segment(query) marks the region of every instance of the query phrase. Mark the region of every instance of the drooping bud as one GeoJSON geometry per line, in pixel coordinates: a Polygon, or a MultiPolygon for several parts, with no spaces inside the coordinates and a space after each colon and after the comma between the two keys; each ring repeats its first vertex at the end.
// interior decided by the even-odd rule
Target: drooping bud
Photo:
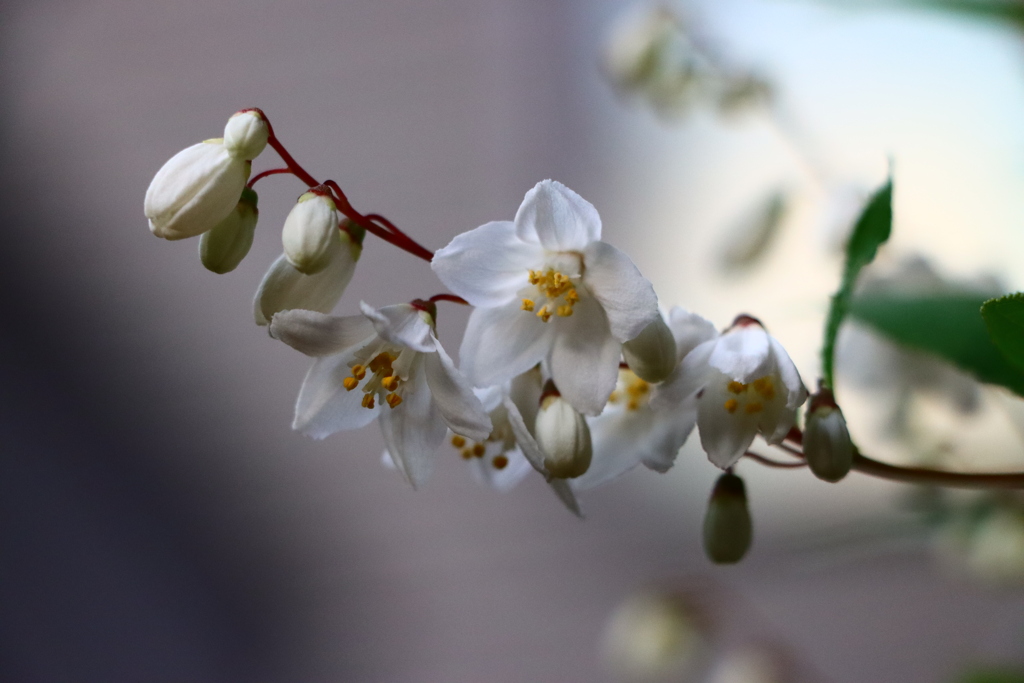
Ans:
{"type": "Polygon", "coordinates": [[[281,255],[272,265],[262,280],[254,299],[254,317],[257,325],[268,325],[274,314],[282,310],[301,309],[329,313],[339,301],[352,277],[362,250],[362,240],[365,233],[360,228],[343,223],[343,227],[352,228],[339,230],[339,241],[332,251],[327,268],[313,275],[305,275],[294,268],[285,255],[281,255]]]}
{"type": "Polygon", "coordinates": [[[744,484],[741,478],[728,472],[720,476],[712,492],[704,521],[703,534],[704,549],[709,559],[717,564],[732,564],[742,559],[752,543],[752,522],[748,507],[744,484]]]}
{"type": "Polygon", "coordinates": [[[251,163],[234,157],[228,153],[221,139],[212,139],[186,148],[167,161],[154,177],[147,190],[144,203],[144,211],[153,234],[164,239],[174,240],[197,236],[213,228],[235,208],[251,171],[251,163]]]}
{"type": "Polygon", "coordinates": [[[570,405],[554,388],[549,381],[542,396],[535,424],[536,440],[545,453],[544,466],[548,473],[555,478],[574,478],[583,475],[589,467],[592,459],[592,445],[590,431],[585,418],[570,405]]]}
{"type": "Polygon", "coordinates": [[[672,332],[660,314],[659,314],[636,338],[623,343],[623,354],[629,369],[641,379],[651,383],[662,382],[677,366],[676,346],[672,332]]]}
{"type": "Polygon", "coordinates": [[[248,253],[252,244],[258,217],[257,201],[257,193],[248,187],[243,189],[242,195],[235,209],[209,231],[200,236],[199,251],[202,263],[210,271],[221,274],[234,270],[248,253]]]}
{"type": "Polygon", "coordinates": [[[236,159],[245,160],[255,159],[266,147],[269,136],[269,127],[262,111],[258,109],[247,109],[235,113],[226,124],[224,132],[224,144],[228,153],[236,159]]]}
{"type": "Polygon", "coordinates": [[[340,217],[333,200],[324,186],[318,186],[303,194],[287,216],[282,233],[282,240],[285,254],[292,266],[302,273],[310,275],[320,272],[326,267],[340,239],[339,221],[340,217]]]}
{"type": "Polygon", "coordinates": [[[854,448],[842,412],[834,401],[832,393],[827,387],[821,387],[818,393],[811,398],[804,431],[803,446],[804,455],[811,471],[817,478],[830,482],[838,482],[848,474],[853,462],[854,448]]]}

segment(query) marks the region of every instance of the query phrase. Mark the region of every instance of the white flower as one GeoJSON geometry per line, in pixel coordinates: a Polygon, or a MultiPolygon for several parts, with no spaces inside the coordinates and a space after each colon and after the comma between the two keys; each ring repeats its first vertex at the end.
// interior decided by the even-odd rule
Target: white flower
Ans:
{"type": "Polygon", "coordinates": [[[300,196],[286,218],[282,232],[282,241],[285,255],[293,267],[304,274],[311,275],[318,273],[327,267],[337,242],[341,217],[328,190],[322,186],[318,186],[300,196]]]}
{"type": "Polygon", "coordinates": [[[221,274],[234,270],[248,253],[253,242],[254,233],[258,220],[258,198],[256,192],[249,188],[244,188],[241,197],[235,209],[210,230],[200,235],[199,250],[202,263],[210,271],[221,274]]]}
{"type": "Polygon", "coordinates": [[[249,109],[237,112],[229,120],[225,127],[224,136],[224,145],[228,152],[234,157],[245,160],[251,160],[257,157],[266,147],[269,137],[269,127],[261,109],[249,109]]]}
{"type": "Polygon", "coordinates": [[[232,156],[225,147],[222,139],[212,139],[186,148],[167,161],[153,178],[145,196],[144,209],[151,231],[158,237],[174,240],[197,236],[211,229],[231,212],[236,206],[250,174],[251,162],[232,156]]]}
{"type": "MultiPolygon", "coordinates": [[[[575,491],[581,491],[596,487],[625,473],[640,463],[655,471],[665,472],[672,467],[678,452],[696,424],[697,395],[685,395],[674,401],[670,398],[654,400],[661,392],[660,386],[641,379],[629,368],[620,368],[618,384],[602,414],[589,420],[594,446],[593,462],[587,473],[571,482],[575,491]]],[[[666,381],[671,381],[678,373],[678,362],[700,343],[718,335],[710,321],[675,306],[669,314],[668,328],[673,339],[675,369],[666,381]]]]}
{"type": "Polygon", "coordinates": [[[546,361],[553,379],[562,395],[580,412],[594,416],[600,412],[616,383],[622,343],[635,337],[658,315],[655,291],[624,253],[600,240],[602,224],[595,208],[563,185],[547,179],[528,192],[513,222],[493,222],[461,235],[435,254],[432,265],[440,280],[475,307],[471,315],[460,352],[463,371],[478,386],[497,384],[546,361]]]}
{"type": "Polygon", "coordinates": [[[457,370],[435,336],[433,311],[423,310],[433,306],[404,304],[375,309],[363,303],[361,316],[334,317],[311,311],[295,310],[277,313],[271,322],[270,335],[317,359],[308,373],[299,394],[293,428],[319,440],[339,430],[360,428],[378,416],[386,447],[409,482],[415,487],[425,482],[434,465],[436,453],[445,436],[447,428],[468,438],[483,440],[492,432],[491,422],[468,382],[457,370]]]}
{"type": "Polygon", "coordinates": [[[797,408],[807,399],[807,392],[793,363],[781,345],[753,318],[741,315],[726,332],[698,345],[684,357],[676,374],[663,385],[658,401],[680,402],[690,396],[697,396],[697,423],[702,445],[712,463],[724,469],[730,467],[740,459],[758,432],[770,443],[781,443],[793,425],[797,408]]]}
{"type": "Polygon", "coordinates": [[[340,299],[353,275],[362,251],[362,243],[365,232],[354,224],[346,223],[344,230],[338,230],[336,245],[330,250],[328,263],[324,269],[313,275],[305,275],[294,268],[284,254],[274,261],[261,282],[254,298],[254,318],[258,325],[268,325],[275,314],[283,310],[300,309],[329,313],[340,299]]]}

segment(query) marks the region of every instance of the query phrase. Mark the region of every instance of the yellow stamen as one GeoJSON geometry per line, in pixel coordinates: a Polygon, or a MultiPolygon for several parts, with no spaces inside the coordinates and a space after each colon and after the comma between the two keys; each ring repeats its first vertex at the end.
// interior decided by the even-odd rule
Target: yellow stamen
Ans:
{"type": "Polygon", "coordinates": [[[545,305],[536,313],[537,317],[541,318],[544,323],[548,322],[552,315],[547,306],[545,305]]]}
{"type": "Polygon", "coordinates": [[[509,462],[507,457],[503,455],[496,455],[492,460],[492,464],[495,469],[499,470],[503,470],[507,466],[509,462]]]}
{"type": "Polygon", "coordinates": [[[365,366],[357,364],[352,367],[352,376],[358,380],[362,380],[365,376],[365,366]]]}
{"type": "Polygon", "coordinates": [[[727,387],[728,391],[734,394],[741,394],[746,390],[748,385],[741,383],[737,381],[730,381],[727,387]]]}
{"type": "Polygon", "coordinates": [[[374,396],[371,394],[365,394],[362,400],[362,407],[370,409],[374,408],[375,404],[374,396]]]}
{"type": "Polygon", "coordinates": [[[616,403],[619,399],[619,394],[617,391],[613,391],[610,395],[608,399],[609,404],[610,403],[616,403]]]}
{"type": "Polygon", "coordinates": [[[765,376],[754,381],[753,384],[755,391],[767,400],[771,400],[775,395],[774,384],[771,377],[765,376]]]}
{"type": "Polygon", "coordinates": [[[355,377],[348,377],[343,380],[343,385],[346,390],[350,391],[354,389],[358,386],[359,380],[355,377]]]}
{"type": "Polygon", "coordinates": [[[385,399],[392,410],[393,409],[402,403],[402,399],[398,394],[394,393],[390,393],[386,395],[385,399]]]}
{"type": "Polygon", "coordinates": [[[758,402],[754,402],[749,404],[745,408],[745,412],[748,414],[755,414],[761,412],[763,409],[763,404],[758,402]]]}
{"type": "Polygon", "coordinates": [[[557,307],[557,315],[561,317],[568,317],[572,315],[573,311],[573,307],[567,304],[557,307]]]}
{"type": "Polygon", "coordinates": [[[534,301],[529,299],[522,299],[521,310],[533,312],[534,308],[534,301]]]}
{"type": "Polygon", "coordinates": [[[565,296],[565,300],[570,304],[573,304],[579,301],[579,296],[576,291],[575,288],[571,288],[565,296]]]}
{"type": "Polygon", "coordinates": [[[454,435],[451,439],[451,444],[456,448],[460,448],[464,447],[466,442],[465,438],[459,435],[454,435]]]}
{"type": "Polygon", "coordinates": [[[486,448],[484,444],[480,443],[476,443],[472,449],[472,454],[476,457],[481,457],[485,454],[486,448]]]}
{"type": "Polygon", "coordinates": [[[739,402],[735,399],[728,399],[724,404],[725,410],[731,414],[736,412],[739,406],[739,402]]]}
{"type": "Polygon", "coordinates": [[[395,358],[386,352],[382,352],[369,362],[368,366],[369,370],[375,374],[382,374],[385,376],[389,376],[392,374],[391,370],[391,366],[395,358]]]}
{"type": "Polygon", "coordinates": [[[466,460],[470,460],[473,456],[472,452],[470,449],[466,448],[461,451],[461,457],[466,460]]]}
{"type": "Polygon", "coordinates": [[[632,411],[636,411],[639,407],[639,402],[635,399],[633,399],[628,402],[627,406],[627,410],[632,411]]]}
{"type": "Polygon", "coordinates": [[[399,383],[399,378],[395,376],[390,376],[384,378],[381,382],[382,386],[388,391],[394,392],[398,387],[399,383]]]}

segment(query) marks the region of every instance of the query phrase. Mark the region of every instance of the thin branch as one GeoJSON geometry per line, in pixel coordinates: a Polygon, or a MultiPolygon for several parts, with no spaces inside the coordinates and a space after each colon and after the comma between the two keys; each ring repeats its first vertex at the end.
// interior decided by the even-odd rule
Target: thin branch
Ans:
{"type": "Polygon", "coordinates": [[[439,301],[446,301],[463,305],[469,305],[469,303],[463,298],[453,294],[446,293],[442,293],[431,296],[428,301],[435,303],[439,301]]]}
{"type": "Polygon", "coordinates": [[[247,185],[250,189],[254,187],[255,183],[265,177],[278,174],[284,174],[286,173],[295,175],[291,168],[276,168],[261,172],[249,180],[247,185]]]}
{"type": "Polygon", "coordinates": [[[919,468],[907,468],[890,465],[859,454],[854,456],[852,469],[868,475],[894,481],[950,487],[976,489],[1024,489],[1024,473],[977,474],[971,473],[960,473],[919,468]]]}
{"type": "Polygon", "coordinates": [[[801,468],[806,466],[806,462],[802,461],[798,462],[782,462],[758,454],[750,451],[746,451],[744,456],[752,459],[766,466],[774,468],[787,469],[801,468]]]}

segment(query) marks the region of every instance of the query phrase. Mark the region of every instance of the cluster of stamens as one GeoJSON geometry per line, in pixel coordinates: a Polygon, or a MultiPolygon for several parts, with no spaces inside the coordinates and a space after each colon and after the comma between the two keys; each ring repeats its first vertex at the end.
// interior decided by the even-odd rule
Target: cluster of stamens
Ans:
{"type": "Polygon", "coordinates": [[[375,356],[365,365],[357,363],[351,366],[351,375],[343,380],[343,385],[348,392],[354,390],[366,376],[367,370],[373,375],[363,386],[364,396],[361,403],[364,408],[371,409],[375,407],[375,394],[387,392],[383,399],[393,409],[402,403],[402,398],[396,393],[402,381],[395,373],[392,365],[399,357],[384,350],[375,356]]]}
{"type": "Polygon", "coordinates": [[[736,397],[725,400],[723,406],[729,414],[736,414],[742,408],[742,412],[749,415],[758,414],[764,410],[764,402],[772,400],[775,396],[774,382],[770,376],[765,376],[748,383],[743,383],[736,381],[730,381],[727,386],[728,392],[736,397]]]}
{"type": "MultiPolygon", "coordinates": [[[[475,442],[470,446],[464,436],[457,435],[453,435],[451,439],[451,445],[460,451],[461,457],[465,460],[470,460],[474,458],[482,459],[486,453],[486,442],[475,442]]],[[[491,460],[491,465],[498,470],[504,469],[509,463],[508,457],[502,453],[494,456],[491,460]]],[[[486,441],[496,441],[492,434],[486,441]]]]}
{"type": "Polygon", "coordinates": [[[618,386],[609,396],[608,403],[616,404],[623,400],[628,411],[635,411],[648,403],[649,399],[650,387],[649,383],[639,378],[630,370],[623,368],[620,372],[618,386]]]}
{"type": "Polygon", "coordinates": [[[552,315],[556,314],[560,317],[568,317],[572,315],[574,306],[580,299],[571,278],[549,267],[546,272],[529,270],[529,283],[537,288],[538,293],[549,301],[537,308],[537,301],[530,298],[523,298],[521,307],[523,311],[533,312],[544,322],[548,322],[552,315]]]}

